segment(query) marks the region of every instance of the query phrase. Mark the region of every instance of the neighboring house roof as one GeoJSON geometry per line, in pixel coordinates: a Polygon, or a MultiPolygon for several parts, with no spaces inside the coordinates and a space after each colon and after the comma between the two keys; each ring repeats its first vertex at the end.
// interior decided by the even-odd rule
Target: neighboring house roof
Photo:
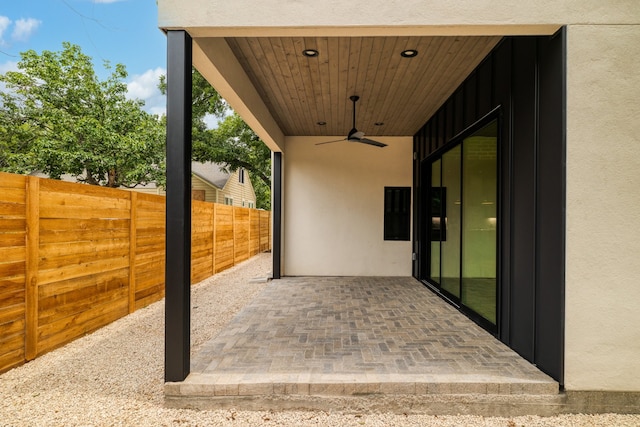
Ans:
{"type": "Polygon", "coordinates": [[[231,176],[231,174],[222,170],[222,165],[210,162],[204,163],[192,162],[192,173],[208,183],[220,189],[224,188],[228,180],[231,176]]]}
{"type": "MultiPolygon", "coordinates": [[[[196,176],[206,183],[220,190],[223,190],[233,173],[223,171],[224,166],[218,163],[208,162],[203,163],[197,162],[192,162],[192,174],[196,176]]],[[[132,189],[139,190],[144,189],[149,190],[158,188],[156,182],[151,182],[144,185],[139,185],[132,189]]],[[[62,181],[77,182],[77,177],[74,175],[64,174],[60,177],[62,181]]],[[[37,171],[30,174],[30,175],[42,178],[49,178],[49,176],[41,172],[37,171]]]]}

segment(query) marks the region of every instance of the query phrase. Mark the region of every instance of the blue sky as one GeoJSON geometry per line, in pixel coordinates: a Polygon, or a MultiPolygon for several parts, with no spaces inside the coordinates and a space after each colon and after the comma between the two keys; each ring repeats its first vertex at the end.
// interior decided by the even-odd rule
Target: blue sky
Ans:
{"type": "Polygon", "coordinates": [[[166,38],[157,27],[157,11],[156,0],[0,0],[0,73],[15,69],[21,53],[30,49],[40,53],[44,50],[61,51],[64,40],[79,45],[84,53],[92,57],[95,71],[102,80],[109,74],[103,67],[104,60],[110,61],[112,65],[119,63],[124,64],[129,74],[128,83],[130,97],[145,100],[147,112],[164,114],[166,102],[157,89],[158,77],[166,72],[166,38]]]}

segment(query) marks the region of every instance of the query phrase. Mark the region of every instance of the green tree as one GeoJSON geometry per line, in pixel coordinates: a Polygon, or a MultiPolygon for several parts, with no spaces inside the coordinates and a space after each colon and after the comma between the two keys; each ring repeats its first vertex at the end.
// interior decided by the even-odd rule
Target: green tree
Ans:
{"type": "MultiPolygon", "coordinates": [[[[264,209],[270,209],[271,165],[271,154],[270,150],[251,129],[228,105],[218,93],[210,84],[197,70],[193,68],[192,73],[192,153],[192,160],[200,162],[213,162],[221,164],[227,172],[232,172],[241,167],[248,171],[257,196],[256,207],[264,209]],[[206,121],[209,115],[219,119],[218,127],[212,129],[207,128],[206,121]]],[[[162,93],[166,94],[166,81],[163,75],[159,87],[162,93]]]]}
{"type": "Polygon", "coordinates": [[[18,66],[19,71],[8,72],[0,77],[6,88],[0,93],[0,168],[5,171],[23,173],[40,171],[58,180],[63,174],[74,174],[78,181],[95,185],[132,187],[150,182],[164,182],[164,126],[161,119],[142,110],[143,102],[126,99],[127,87],[123,80],[128,76],[125,67],[119,64],[113,69],[107,61],[103,66],[112,73],[106,80],[100,81],[95,73],[91,58],[83,54],[79,46],[64,42],[62,52],[43,51],[40,55],[32,50],[22,53],[18,66]]]}

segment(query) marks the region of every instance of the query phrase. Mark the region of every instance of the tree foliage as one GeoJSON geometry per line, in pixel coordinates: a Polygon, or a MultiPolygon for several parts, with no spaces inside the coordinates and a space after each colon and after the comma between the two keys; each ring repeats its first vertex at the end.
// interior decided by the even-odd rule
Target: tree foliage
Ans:
{"type": "MultiPolygon", "coordinates": [[[[192,160],[200,162],[213,162],[221,164],[227,172],[232,172],[242,167],[249,172],[257,196],[256,207],[264,209],[270,209],[271,164],[271,151],[241,118],[234,112],[230,108],[218,93],[210,84],[197,70],[193,69],[192,74],[192,97],[193,101],[192,124],[192,160]],[[212,129],[208,128],[206,122],[211,115],[219,120],[217,127],[212,129]]],[[[159,86],[162,93],[167,93],[166,81],[163,76],[159,86]]]]}
{"type": "Polygon", "coordinates": [[[0,76],[5,88],[0,94],[0,170],[21,173],[42,172],[53,178],[59,178],[64,174],[76,175],[78,181],[95,185],[132,187],[149,182],[164,182],[164,152],[165,130],[160,118],[142,111],[143,102],[126,99],[127,87],[123,80],[128,76],[125,67],[119,64],[113,69],[107,61],[104,65],[112,74],[103,82],[95,74],[91,58],[83,54],[79,46],[64,42],[62,52],[43,51],[40,55],[32,50],[22,53],[18,66],[19,71],[11,71],[0,76]]]}
{"type": "Polygon", "coordinates": [[[249,171],[257,197],[256,204],[258,208],[270,209],[271,165],[271,151],[239,116],[234,112],[223,119],[216,128],[209,131],[209,144],[203,145],[202,149],[194,153],[194,157],[199,161],[210,161],[223,164],[227,171],[234,171],[239,168],[243,168],[249,171]]]}
{"type": "MultiPolygon", "coordinates": [[[[165,181],[165,124],[163,120],[142,110],[143,102],[126,99],[126,68],[119,63],[113,69],[107,61],[104,66],[111,73],[106,80],[100,81],[97,77],[90,57],[84,55],[78,46],[64,42],[61,52],[42,51],[41,55],[32,50],[22,53],[17,70],[0,75],[0,139],[0,170],[19,173],[43,172],[52,178],[59,178],[65,174],[75,175],[78,181],[96,185],[133,187],[154,181],[162,186],[165,181]]],[[[229,173],[242,167],[249,172],[256,192],[258,207],[268,209],[270,204],[270,151],[258,137],[226,103],[212,86],[194,68],[193,73],[193,120],[192,125],[193,161],[220,163],[229,173]],[[211,116],[219,119],[218,128],[210,129],[206,123],[211,116]]],[[[159,86],[162,92],[166,94],[166,80],[162,77],[159,86]]]]}

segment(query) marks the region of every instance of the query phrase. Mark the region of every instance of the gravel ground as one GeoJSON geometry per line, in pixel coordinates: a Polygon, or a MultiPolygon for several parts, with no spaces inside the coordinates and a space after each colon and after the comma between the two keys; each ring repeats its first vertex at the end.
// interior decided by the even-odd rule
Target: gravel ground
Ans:
{"type": "MultiPolygon", "coordinates": [[[[221,425],[250,426],[290,425],[301,426],[497,426],[505,427],[536,426],[640,426],[640,415],[569,415],[546,418],[531,416],[509,418],[466,416],[445,416],[374,414],[349,414],[299,411],[261,412],[227,410],[205,411],[168,409],[163,406],[164,314],[162,301],[136,312],[66,346],[0,376],[0,426],[217,426],[221,425]]],[[[211,278],[194,287],[192,294],[192,339],[193,351],[218,333],[231,318],[267,284],[249,282],[250,278],[265,277],[271,268],[270,254],[262,254],[211,278]]]]}

